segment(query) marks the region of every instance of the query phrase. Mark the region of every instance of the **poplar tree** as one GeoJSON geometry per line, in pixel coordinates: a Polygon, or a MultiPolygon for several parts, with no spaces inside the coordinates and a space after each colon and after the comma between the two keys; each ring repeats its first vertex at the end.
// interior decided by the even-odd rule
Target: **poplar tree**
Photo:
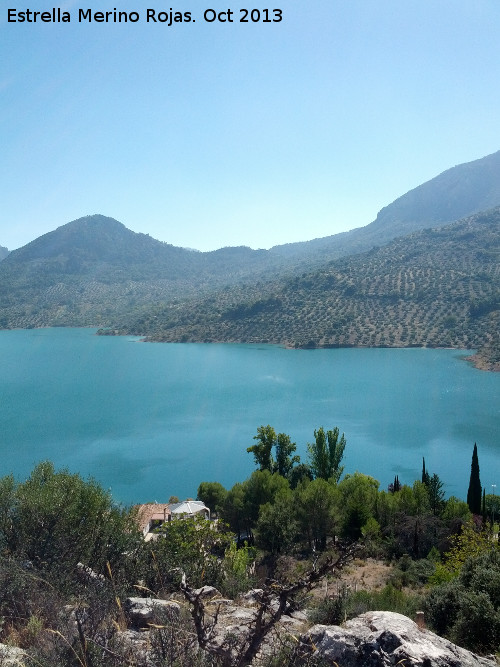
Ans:
{"type": "Polygon", "coordinates": [[[475,442],[474,446],[471,465],[471,470],[469,486],[467,496],[467,503],[471,512],[474,514],[481,515],[481,502],[482,490],[480,480],[480,475],[477,449],[477,445],[475,442]]]}
{"type": "Polygon", "coordinates": [[[310,462],[310,467],[315,478],[320,478],[326,480],[333,478],[336,484],[343,473],[344,467],[340,465],[343,455],[346,443],[344,433],[339,439],[339,430],[337,426],[332,430],[325,431],[323,427],[318,428],[320,429],[314,431],[315,442],[307,445],[310,462]]]}

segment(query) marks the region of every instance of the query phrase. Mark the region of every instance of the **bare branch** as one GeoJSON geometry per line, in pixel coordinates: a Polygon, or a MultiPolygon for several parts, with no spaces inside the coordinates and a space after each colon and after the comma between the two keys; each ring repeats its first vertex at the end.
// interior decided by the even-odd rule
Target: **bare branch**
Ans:
{"type": "Polygon", "coordinates": [[[199,646],[204,650],[221,658],[224,664],[233,667],[247,667],[252,664],[265,639],[284,615],[292,609],[295,596],[300,592],[308,591],[327,574],[338,572],[351,560],[360,547],[357,543],[346,547],[340,547],[340,554],[326,558],[321,564],[315,563],[312,569],[305,576],[290,584],[286,585],[272,579],[266,580],[264,587],[256,596],[258,604],[252,619],[247,623],[248,635],[240,637],[240,645],[235,652],[235,646],[225,641],[221,642],[216,640],[216,632],[220,605],[211,616],[210,622],[207,621],[203,599],[203,589],[194,590],[187,584],[185,574],[182,578],[181,589],[186,599],[191,605],[191,612],[195,625],[199,646]]]}

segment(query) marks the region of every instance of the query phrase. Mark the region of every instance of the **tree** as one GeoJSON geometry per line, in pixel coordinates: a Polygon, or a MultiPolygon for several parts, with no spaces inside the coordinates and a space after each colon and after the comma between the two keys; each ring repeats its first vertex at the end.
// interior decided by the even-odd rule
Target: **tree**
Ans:
{"type": "Polygon", "coordinates": [[[393,483],[389,484],[388,489],[389,493],[396,493],[401,490],[401,483],[400,483],[398,475],[396,475],[393,483]]]}
{"type": "Polygon", "coordinates": [[[313,474],[309,465],[305,463],[300,463],[293,467],[289,476],[289,480],[290,486],[293,489],[297,488],[297,487],[301,481],[306,480],[313,481],[313,474]]]}
{"type": "Polygon", "coordinates": [[[167,522],[164,527],[162,536],[151,545],[147,546],[147,554],[151,554],[151,561],[147,565],[145,576],[147,586],[156,592],[161,589],[176,588],[181,578],[181,571],[186,573],[196,586],[211,585],[218,586],[223,578],[223,574],[221,566],[221,558],[231,543],[231,535],[227,533],[223,524],[212,522],[200,517],[189,517],[184,519],[167,522]]]}
{"type": "Polygon", "coordinates": [[[219,514],[221,508],[223,507],[224,501],[227,495],[227,490],[218,482],[201,482],[198,488],[197,495],[197,499],[203,502],[211,511],[213,513],[219,514]]]}
{"type": "Polygon", "coordinates": [[[261,471],[267,470],[272,473],[277,473],[284,477],[288,478],[295,463],[300,462],[300,456],[291,456],[296,450],[296,444],[292,442],[290,436],[283,433],[276,434],[274,428],[269,425],[265,426],[261,425],[257,430],[257,435],[253,438],[258,442],[247,449],[247,452],[252,453],[256,463],[261,471]],[[275,456],[273,458],[273,448],[275,452],[275,456]]]}
{"type": "Polygon", "coordinates": [[[239,542],[243,533],[247,530],[247,522],[245,512],[245,495],[244,488],[242,483],[236,483],[227,493],[221,508],[221,517],[229,526],[232,531],[237,535],[239,542]]]}
{"type": "Polygon", "coordinates": [[[258,519],[261,506],[267,503],[274,503],[275,498],[280,491],[285,492],[289,489],[289,484],[287,480],[279,475],[273,474],[266,470],[261,471],[259,470],[253,472],[251,476],[243,483],[244,495],[244,507],[245,513],[248,523],[248,529],[252,531],[258,519]]]}
{"type": "Polygon", "coordinates": [[[297,536],[298,528],[297,521],[294,516],[294,504],[292,501],[292,493],[289,489],[278,493],[273,503],[267,503],[261,507],[258,520],[256,525],[257,541],[257,545],[274,555],[287,551],[297,536]]]}
{"type": "Polygon", "coordinates": [[[338,499],[339,493],[337,487],[320,478],[310,481],[305,480],[299,484],[295,492],[295,505],[302,535],[307,539],[310,549],[325,550],[328,537],[333,537],[335,527],[338,522],[338,499]]]}
{"type": "Polygon", "coordinates": [[[442,514],[442,518],[447,521],[451,521],[458,519],[465,522],[471,519],[471,514],[467,504],[465,501],[461,500],[454,496],[451,496],[446,500],[444,509],[442,514]]]}
{"type": "Polygon", "coordinates": [[[452,548],[445,554],[445,567],[453,576],[457,576],[468,559],[474,559],[494,549],[494,546],[490,539],[489,535],[483,531],[478,531],[473,521],[471,521],[463,525],[460,534],[451,537],[452,548]]]}
{"type": "Polygon", "coordinates": [[[286,478],[289,478],[295,463],[299,463],[300,459],[299,455],[291,456],[296,450],[296,444],[292,442],[290,436],[280,432],[277,436],[275,447],[275,461],[273,471],[286,478]]]}
{"type": "Polygon", "coordinates": [[[353,475],[348,475],[342,480],[338,486],[341,496],[341,506],[343,514],[343,531],[346,536],[350,538],[357,539],[362,536],[362,528],[375,513],[375,509],[378,496],[378,490],[379,482],[371,477],[357,472],[353,475]]]}
{"type": "Polygon", "coordinates": [[[427,485],[430,508],[434,515],[437,516],[441,514],[445,505],[445,494],[443,488],[443,483],[435,472],[429,479],[427,485]]]}
{"type": "Polygon", "coordinates": [[[310,461],[310,466],[313,473],[314,477],[326,480],[332,478],[337,483],[342,475],[344,468],[340,466],[346,443],[344,434],[339,438],[339,431],[338,427],[325,433],[324,428],[320,427],[319,429],[314,431],[315,442],[307,445],[310,461]]]}
{"type": "Polygon", "coordinates": [[[426,469],[425,462],[425,458],[423,457],[422,477],[421,480],[422,483],[427,485],[429,484],[430,476],[427,470],[426,469]]]}
{"type": "Polygon", "coordinates": [[[261,425],[257,430],[257,435],[252,438],[258,442],[247,449],[247,453],[253,453],[256,465],[259,466],[260,471],[267,470],[273,473],[274,463],[272,453],[272,448],[276,445],[277,437],[274,428],[269,425],[265,426],[261,425]]]}
{"type": "Polygon", "coordinates": [[[449,636],[452,641],[473,651],[484,653],[497,651],[500,639],[500,559],[498,550],[485,535],[477,532],[472,522],[464,528],[461,535],[455,540],[456,544],[447,556],[446,566],[450,566],[452,579],[432,588],[424,603],[427,617],[434,629],[440,634],[449,636]]]}
{"type": "Polygon", "coordinates": [[[113,503],[111,495],[92,479],[85,481],[77,474],[71,474],[66,470],[56,472],[52,463],[44,462],[37,465],[28,479],[17,487],[13,517],[15,531],[11,540],[10,549],[39,567],[56,573],[61,584],[66,576],[72,577],[78,561],[101,574],[105,574],[109,564],[115,573],[121,566],[126,566],[125,552],[132,553],[139,542],[140,536],[132,515],[129,511],[113,503]]]}
{"type": "Polygon", "coordinates": [[[480,515],[481,513],[481,498],[482,490],[480,480],[480,474],[476,442],[474,445],[472,458],[470,479],[467,496],[467,503],[471,512],[480,515]]]}

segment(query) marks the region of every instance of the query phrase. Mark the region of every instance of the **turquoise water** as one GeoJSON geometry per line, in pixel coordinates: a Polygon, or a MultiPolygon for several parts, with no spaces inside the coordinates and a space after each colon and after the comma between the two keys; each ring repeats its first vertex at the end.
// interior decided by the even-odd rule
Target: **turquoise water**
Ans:
{"type": "Polygon", "coordinates": [[[346,434],[345,472],[362,471],[379,479],[384,487],[398,474],[401,482],[410,483],[421,475],[422,455],[429,471],[439,473],[449,495],[466,496],[473,444],[477,441],[482,482],[489,493],[493,484],[500,485],[500,375],[478,371],[460,358],[464,353],[448,350],[351,349],[299,351],[259,345],[145,344],[131,338],[97,337],[92,329],[45,329],[37,330],[0,331],[0,475],[12,472],[22,480],[38,461],[48,460],[86,476],[94,476],[121,502],[167,501],[171,495],[195,497],[199,481],[219,480],[227,487],[249,475],[254,468],[252,456],[246,452],[259,425],[268,423],[292,436],[303,459],[315,428],[338,426],[346,434]]]}

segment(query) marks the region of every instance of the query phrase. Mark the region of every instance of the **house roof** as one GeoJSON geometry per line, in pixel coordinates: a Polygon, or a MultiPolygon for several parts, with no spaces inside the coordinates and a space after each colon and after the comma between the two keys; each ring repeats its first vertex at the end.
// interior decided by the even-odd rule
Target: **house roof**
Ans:
{"type": "Polygon", "coordinates": [[[148,526],[151,520],[163,520],[171,514],[169,503],[146,503],[148,504],[136,505],[137,513],[137,521],[140,529],[143,530],[148,526]]]}
{"type": "Polygon", "coordinates": [[[169,506],[172,514],[195,514],[204,511],[208,511],[208,509],[202,501],[186,501],[181,502],[172,504],[169,506]]]}

